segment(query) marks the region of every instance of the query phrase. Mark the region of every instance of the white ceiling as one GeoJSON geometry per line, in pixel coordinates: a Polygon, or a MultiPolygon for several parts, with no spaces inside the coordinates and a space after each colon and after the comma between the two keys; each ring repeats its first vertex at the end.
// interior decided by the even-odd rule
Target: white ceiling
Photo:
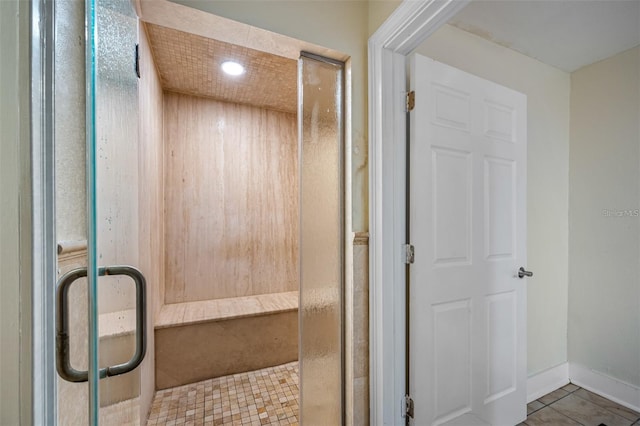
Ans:
{"type": "Polygon", "coordinates": [[[448,23],[568,72],[572,72],[584,66],[609,57],[640,44],[640,0],[474,0],[448,23]]]}

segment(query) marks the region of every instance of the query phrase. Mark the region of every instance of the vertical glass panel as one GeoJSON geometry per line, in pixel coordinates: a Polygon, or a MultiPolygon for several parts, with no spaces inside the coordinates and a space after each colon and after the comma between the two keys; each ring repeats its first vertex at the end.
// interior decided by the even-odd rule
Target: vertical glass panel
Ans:
{"type": "Polygon", "coordinates": [[[307,425],[337,425],[343,423],[343,337],[342,328],[343,306],[343,138],[343,64],[304,54],[299,61],[299,82],[300,158],[300,187],[301,227],[300,260],[301,272],[299,313],[300,317],[300,386],[301,390],[300,413],[301,423],[307,425]]]}
{"type": "MultiPolygon", "coordinates": [[[[71,270],[87,266],[87,246],[85,164],[85,63],[84,41],[85,29],[84,6],[82,2],[68,0],[55,2],[55,39],[54,43],[55,67],[55,110],[54,114],[56,235],[58,242],[58,278],[71,270]]],[[[77,279],[71,286],[68,295],[68,313],[69,357],[71,365],[79,371],[88,370],[87,346],[88,337],[87,310],[87,279],[77,279]]],[[[68,382],[56,374],[57,402],[57,425],[88,425],[88,384],[68,382]]]]}
{"type": "MultiPolygon", "coordinates": [[[[89,259],[94,256],[98,267],[121,265],[138,266],[138,194],[138,80],[135,69],[135,49],[137,42],[137,19],[130,0],[94,0],[94,61],[90,61],[93,78],[93,119],[94,143],[87,146],[93,158],[95,178],[94,192],[88,196],[95,201],[89,213],[90,230],[93,224],[95,235],[89,238],[89,259]]],[[[126,363],[135,354],[136,310],[136,296],[134,282],[126,276],[101,276],[97,282],[97,330],[99,337],[98,363],[100,368],[126,363]]],[[[140,424],[139,396],[140,392],[140,368],[128,373],[99,379],[99,424],[104,425],[140,424]]]]}

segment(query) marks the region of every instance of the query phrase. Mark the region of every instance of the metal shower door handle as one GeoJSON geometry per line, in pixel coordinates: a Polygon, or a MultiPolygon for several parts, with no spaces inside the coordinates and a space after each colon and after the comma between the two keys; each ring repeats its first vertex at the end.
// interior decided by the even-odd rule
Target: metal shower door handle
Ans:
{"type": "MultiPolygon", "coordinates": [[[[74,369],[71,365],[69,354],[68,313],[68,292],[71,285],[75,280],[87,276],[87,268],[77,268],[66,273],[59,280],[56,292],[56,365],[58,374],[64,379],[71,382],[84,382],[88,380],[88,372],[74,369]]],[[[134,280],[136,287],[136,351],[132,358],[125,363],[100,369],[98,377],[103,378],[128,373],[140,365],[146,353],[147,336],[146,323],[146,281],[142,273],[136,268],[129,266],[109,266],[98,269],[98,276],[107,276],[126,275],[134,280]]]]}
{"type": "Polygon", "coordinates": [[[530,277],[534,276],[533,275],[533,272],[524,270],[524,267],[520,267],[518,271],[518,277],[521,279],[525,277],[525,276],[530,277]]]}

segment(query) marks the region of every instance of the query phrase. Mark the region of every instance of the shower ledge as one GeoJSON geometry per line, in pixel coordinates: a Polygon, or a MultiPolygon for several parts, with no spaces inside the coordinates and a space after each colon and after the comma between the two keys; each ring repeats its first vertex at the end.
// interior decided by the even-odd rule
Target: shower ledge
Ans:
{"type": "Polygon", "coordinates": [[[156,319],[155,329],[160,329],[178,326],[242,318],[293,311],[298,310],[298,291],[286,292],[230,298],[178,303],[163,305],[156,319]]]}
{"type": "Polygon", "coordinates": [[[115,312],[105,313],[99,314],[99,334],[101,338],[111,337],[111,338],[133,334],[136,327],[136,309],[129,309],[115,312]]]}

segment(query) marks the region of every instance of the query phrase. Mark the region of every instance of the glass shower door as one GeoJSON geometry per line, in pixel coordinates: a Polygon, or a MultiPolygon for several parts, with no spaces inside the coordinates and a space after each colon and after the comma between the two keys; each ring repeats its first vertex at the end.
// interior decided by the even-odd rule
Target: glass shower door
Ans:
{"type": "MultiPolygon", "coordinates": [[[[66,106],[72,109],[83,103],[86,107],[85,121],[86,137],[86,209],[76,206],[73,212],[67,211],[64,218],[75,217],[78,222],[85,214],[87,241],[59,244],[59,254],[69,251],[75,254],[64,261],[56,290],[56,368],[60,377],[58,381],[58,425],[137,425],[141,423],[140,394],[140,365],[146,352],[146,285],[144,277],[137,268],[139,252],[138,181],[138,133],[137,18],[130,0],[85,0],[84,7],[86,30],[85,70],[86,74],[85,92],[60,92],[60,107],[66,106]]],[[[81,55],[76,51],[82,44],[68,34],[78,33],[78,19],[82,13],[82,3],[59,2],[61,14],[55,19],[64,41],[58,46],[57,58],[62,70],[68,70],[81,55]]],[[[77,128],[77,116],[61,110],[56,119],[63,137],[77,128]]],[[[74,73],[57,75],[57,90],[74,87],[72,80],[83,77],[74,73]]]]}
{"type": "Polygon", "coordinates": [[[137,17],[131,0],[86,0],[87,28],[87,178],[89,318],[89,415],[91,424],[109,425],[140,424],[140,368],[136,368],[146,352],[145,325],[146,303],[144,279],[135,267],[139,264],[139,228],[138,201],[140,190],[138,171],[138,122],[137,17]]]}

